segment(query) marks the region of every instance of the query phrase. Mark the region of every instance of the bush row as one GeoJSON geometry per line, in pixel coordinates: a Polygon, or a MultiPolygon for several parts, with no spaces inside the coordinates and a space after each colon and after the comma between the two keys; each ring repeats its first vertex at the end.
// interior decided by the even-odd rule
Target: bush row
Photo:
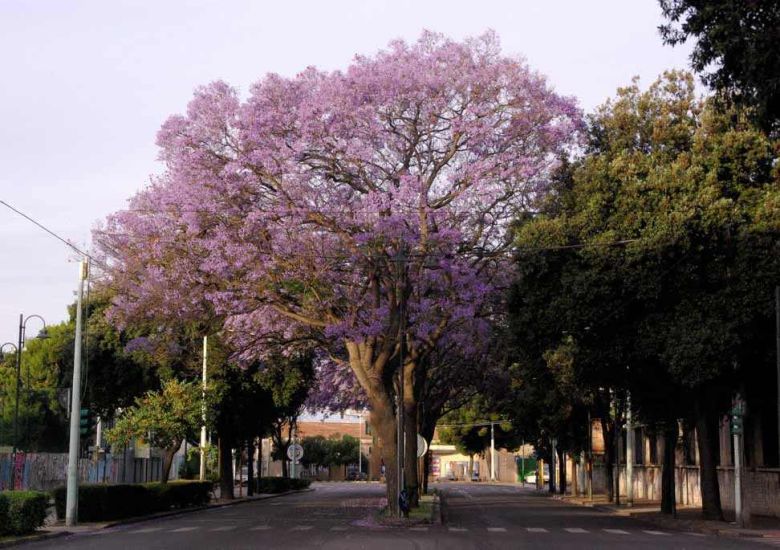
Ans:
{"type": "Polygon", "coordinates": [[[256,489],[257,493],[262,493],[271,494],[280,493],[292,490],[298,490],[308,488],[311,482],[309,479],[295,479],[280,477],[264,477],[256,480],[256,489]]]}
{"type": "Polygon", "coordinates": [[[48,494],[34,491],[2,491],[0,495],[0,535],[21,535],[30,533],[42,526],[46,517],[49,498],[48,494]]]}
{"type": "MultiPolygon", "coordinates": [[[[79,486],[78,505],[79,521],[101,521],[112,520],[170,510],[174,508],[203,505],[209,501],[212,488],[212,482],[186,481],[173,481],[166,484],[159,483],[107,485],[103,484],[87,484],[79,486]]],[[[66,487],[59,487],[53,491],[57,516],[62,520],[65,515],[66,487]]]]}

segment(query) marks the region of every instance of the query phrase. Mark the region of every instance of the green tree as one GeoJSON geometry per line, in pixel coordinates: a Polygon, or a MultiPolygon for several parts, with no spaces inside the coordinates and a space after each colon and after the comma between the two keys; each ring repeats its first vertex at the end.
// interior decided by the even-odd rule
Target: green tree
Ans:
{"type": "MultiPolygon", "coordinates": [[[[553,199],[559,207],[518,223],[517,241],[521,251],[521,274],[512,303],[513,329],[522,358],[539,363],[569,333],[576,345],[572,366],[578,385],[589,390],[594,408],[603,419],[606,401],[601,389],[612,389],[618,403],[614,432],[619,426],[620,404],[629,389],[645,418],[666,423],[689,414],[694,417],[699,439],[704,510],[707,517],[722,518],[717,483],[715,421],[726,408],[735,388],[751,383],[766,368],[771,335],[760,327],[771,325],[772,287],[778,276],[777,235],[779,219],[777,145],[735,112],[722,113],[695,97],[692,76],[671,71],[643,92],[635,81],[590,117],[588,153],[572,170],[571,186],[553,199]],[[534,254],[529,249],[541,247],[558,249],[534,254]]],[[[608,449],[613,447],[607,430],[608,449]]]]}
{"type": "Polygon", "coordinates": [[[161,448],[164,453],[161,482],[167,483],[174,456],[186,438],[194,438],[202,423],[201,396],[202,389],[198,384],[169,380],[163,384],[162,390],[155,392],[147,392],[144,396],[137,398],[134,405],[122,412],[111,429],[107,433],[107,439],[113,445],[127,446],[133,440],[140,439],[154,447],[161,448]]]}
{"type": "Polygon", "coordinates": [[[660,27],[664,42],[673,45],[683,43],[690,39],[696,40],[691,56],[691,63],[694,70],[702,74],[703,81],[708,85],[736,104],[749,107],[755,115],[755,119],[767,130],[777,132],[780,128],[780,3],[775,0],[660,0],[660,4],[667,23],[660,27]]]}

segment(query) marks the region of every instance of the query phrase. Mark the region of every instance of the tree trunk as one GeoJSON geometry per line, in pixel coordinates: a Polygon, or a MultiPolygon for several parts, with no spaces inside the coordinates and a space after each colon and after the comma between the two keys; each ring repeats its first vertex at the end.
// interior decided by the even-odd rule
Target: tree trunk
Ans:
{"type": "Polygon", "coordinates": [[[425,454],[423,458],[423,464],[422,487],[422,493],[427,495],[429,492],[429,479],[431,463],[431,453],[429,449],[425,454]]]}
{"type": "Polygon", "coordinates": [[[254,464],[254,455],[255,449],[254,438],[247,439],[247,469],[248,473],[247,478],[247,496],[254,496],[254,474],[253,470],[254,464]]]}
{"type": "Polygon", "coordinates": [[[697,440],[699,448],[700,468],[700,484],[702,504],[702,508],[705,519],[723,521],[723,517],[717,472],[717,456],[718,450],[717,425],[717,416],[709,405],[707,397],[702,391],[696,398],[695,407],[697,440]]]}
{"type": "Polygon", "coordinates": [[[404,371],[404,426],[405,434],[404,469],[405,485],[409,499],[410,507],[419,507],[419,491],[417,445],[418,421],[418,401],[415,395],[415,388],[414,381],[416,369],[414,363],[406,363],[404,371]]]}
{"type": "Polygon", "coordinates": [[[676,518],[676,500],[675,477],[676,463],[675,465],[676,451],[676,447],[678,436],[678,427],[676,421],[671,421],[664,427],[663,436],[664,445],[663,454],[662,483],[661,508],[662,513],[669,514],[676,518]]]}
{"type": "Polygon", "coordinates": [[[564,496],[566,491],[567,486],[566,465],[565,459],[566,453],[559,448],[556,450],[558,457],[559,483],[559,493],[564,496]]]}
{"type": "Polygon", "coordinates": [[[235,487],[236,481],[236,476],[238,476],[238,487],[239,497],[243,496],[242,480],[241,476],[242,456],[243,451],[242,447],[242,443],[240,440],[237,444],[235,451],[235,468],[232,475],[235,487]]]}
{"type": "Polygon", "coordinates": [[[161,475],[161,483],[167,483],[170,477],[170,473],[173,462],[174,457],[176,453],[180,447],[182,442],[178,440],[178,445],[169,448],[163,449],[163,461],[161,475]]]}
{"type": "Polygon", "coordinates": [[[368,396],[371,407],[370,419],[371,423],[382,442],[382,450],[385,467],[386,491],[389,514],[398,516],[398,506],[396,490],[397,486],[396,447],[395,443],[396,437],[396,420],[389,397],[375,396],[368,396]]]}
{"type": "Polygon", "coordinates": [[[614,491],[613,480],[614,470],[613,465],[615,460],[614,445],[613,439],[614,433],[611,428],[612,423],[602,414],[601,423],[604,442],[605,453],[604,457],[605,463],[606,485],[607,499],[610,503],[614,501],[614,491]]]}
{"type": "Polygon", "coordinates": [[[224,437],[220,437],[219,442],[220,468],[220,491],[221,499],[226,500],[232,500],[234,497],[233,476],[231,446],[231,441],[224,437]]]}
{"type": "Polygon", "coordinates": [[[552,440],[550,440],[550,450],[549,457],[550,455],[548,470],[549,468],[549,485],[548,489],[551,494],[553,494],[556,492],[555,469],[555,451],[552,440]]]}

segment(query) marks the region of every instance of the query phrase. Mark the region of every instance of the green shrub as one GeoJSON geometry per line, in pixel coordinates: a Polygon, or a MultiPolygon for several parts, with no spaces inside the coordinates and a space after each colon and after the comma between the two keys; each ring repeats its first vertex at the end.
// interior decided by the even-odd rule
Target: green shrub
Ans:
{"type": "Polygon", "coordinates": [[[30,533],[43,525],[46,515],[49,497],[46,493],[31,491],[4,491],[0,496],[0,533],[19,535],[30,533]]]}
{"type": "Polygon", "coordinates": [[[308,488],[311,482],[309,479],[295,479],[280,477],[264,477],[256,480],[256,485],[257,493],[275,494],[293,490],[298,490],[308,488]]]}
{"type": "MultiPolygon", "coordinates": [[[[79,510],[78,515],[80,521],[101,521],[112,520],[170,510],[174,508],[181,508],[206,504],[209,500],[212,487],[212,482],[186,481],[174,481],[166,484],[158,483],[113,485],[99,484],[87,484],[79,486],[79,510]]],[[[66,488],[61,486],[53,491],[58,519],[64,518],[65,510],[66,488]]]]}

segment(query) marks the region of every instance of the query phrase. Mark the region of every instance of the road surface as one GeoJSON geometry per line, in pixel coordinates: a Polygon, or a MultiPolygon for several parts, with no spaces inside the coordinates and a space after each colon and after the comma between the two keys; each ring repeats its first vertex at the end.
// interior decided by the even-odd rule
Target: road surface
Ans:
{"type": "Polygon", "coordinates": [[[142,549],[289,549],[306,548],[329,549],[458,549],[569,548],[573,549],[596,548],[654,549],[659,548],[709,549],[716,548],[767,548],[755,541],[730,539],[657,529],[630,518],[614,516],[591,509],[570,505],[542,496],[522,487],[481,484],[443,484],[439,486],[447,496],[445,525],[388,528],[368,521],[383,496],[383,487],[376,484],[324,483],[313,485],[315,491],[132,524],[99,531],[29,544],[28,548],[119,550],[142,549]]]}

